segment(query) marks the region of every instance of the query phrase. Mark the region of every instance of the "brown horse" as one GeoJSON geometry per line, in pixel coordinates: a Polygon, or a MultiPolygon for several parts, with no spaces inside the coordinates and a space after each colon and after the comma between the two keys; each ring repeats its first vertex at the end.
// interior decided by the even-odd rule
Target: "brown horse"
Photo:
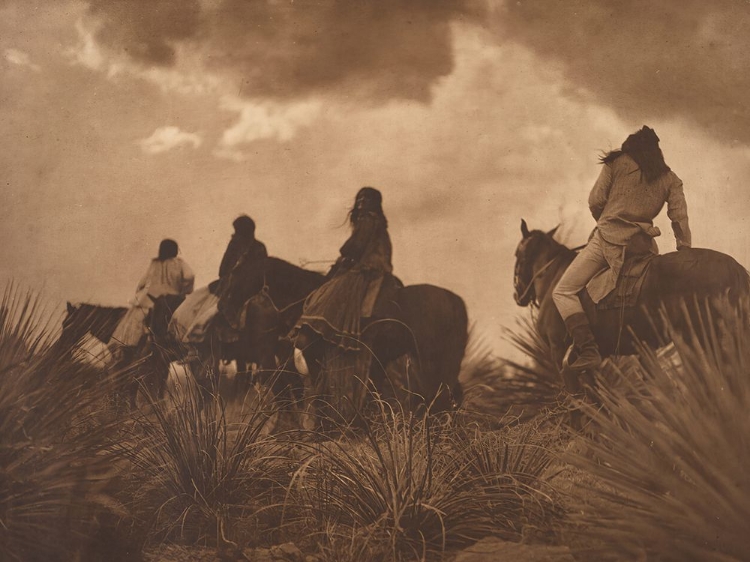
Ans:
{"type": "MultiPolygon", "coordinates": [[[[740,298],[750,294],[750,277],[745,269],[728,255],[708,249],[690,248],[656,256],[646,271],[637,306],[605,310],[598,310],[584,289],[580,296],[603,357],[636,352],[630,330],[639,340],[653,347],[666,343],[664,327],[660,322],[659,307],[664,305],[670,325],[679,331],[685,327],[686,319],[681,308],[685,302],[692,316],[700,314],[701,306],[696,305],[714,297],[727,297],[732,305],[736,306],[740,298]]],[[[576,252],[555,241],[553,237],[556,229],[546,232],[537,230],[529,231],[526,222],[521,222],[522,239],[517,248],[514,280],[515,300],[519,306],[527,306],[533,303],[538,306],[537,329],[541,337],[549,344],[555,362],[559,367],[570,342],[563,321],[552,299],[552,291],[566,269],[576,256],[576,252]]]]}
{"type": "Polygon", "coordinates": [[[285,337],[301,314],[304,301],[311,292],[323,284],[325,276],[318,272],[307,270],[275,257],[267,257],[262,271],[256,271],[254,264],[241,258],[221,284],[219,291],[218,316],[206,347],[212,349],[214,355],[236,360],[238,365],[238,389],[240,393],[248,388],[251,377],[246,367],[253,363],[258,366],[257,375],[261,382],[273,381],[273,391],[275,396],[291,391],[297,397],[301,393],[302,382],[293,365],[293,349],[290,342],[285,337]],[[222,331],[228,329],[235,332],[236,340],[229,343],[222,341],[222,331]]]}
{"type": "MultiPolygon", "coordinates": [[[[409,396],[431,403],[434,399],[436,409],[446,409],[463,398],[458,376],[468,336],[468,321],[465,305],[462,299],[446,289],[429,285],[414,285],[396,290],[387,308],[389,312],[375,321],[364,325],[363,336],[365,347],[371,350],[373,356],[371,378],[377,386],[386,381],[385,368],[407,355],[415,369],[407,384],[409,396]]],[[[325,276],[295,266],[277,258],[268,258],[263,275],[247,270],[242,259],[225,280],[218,309],[234,327],[241,325],[241,316],[245,316],[244,333],[249,355],[268,365],[270,356],[287,361],[282,366],[282,376],[292,373],[290,358],[292,350],[285,336],[301,316],[305,298],[326,280],[325,276]]],[[[317,345],[304,353],[314,379],[323,347],[317,345]]]]}

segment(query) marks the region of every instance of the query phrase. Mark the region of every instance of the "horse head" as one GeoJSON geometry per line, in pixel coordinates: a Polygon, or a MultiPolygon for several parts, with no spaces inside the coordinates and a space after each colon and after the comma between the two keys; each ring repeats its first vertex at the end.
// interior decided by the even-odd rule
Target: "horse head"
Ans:
{"type": "Polygon", "coordinates": [[[514,299],[518,305],[524,307],[537,301],[538,296],[535,291],[534,282],[537,275],[542,271],[538,269],[544,266],[552,256],[554,247],[559,245],[554,239],[558,226],[548,232],[544,232],[539,230],[529,231],[526,222],[522,219],[521,226],[522,238],[516,250],[516,261],[514,269],[514,299]],[[535,274],[535,270],[540,272],[535,274]]]}
{"type": "Polygon", "coordinates": [[[85,329],[81,331],[78,320],[80,305],[75,305],[67,301],[66,306],[66,311],[62,320],[62,326],[59,339],[59,345],[64,345],[71,347],[77,343],[82,338],[85,333],[85,329]]]}

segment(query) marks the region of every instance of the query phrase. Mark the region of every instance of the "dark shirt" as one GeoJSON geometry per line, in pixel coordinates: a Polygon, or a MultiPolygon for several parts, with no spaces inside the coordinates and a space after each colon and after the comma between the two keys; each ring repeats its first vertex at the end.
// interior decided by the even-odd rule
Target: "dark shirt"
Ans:
{"type": "Polygon", "coordinates": [[[354,223],[352,233],[349,238],[340,249],[340,254],[343,259],[350,264],[352,268],[388,273],[392,273],[392,247],[385,220],[379,214],[370,212],[363,215],[354,223]]]}
{"type": "Polygon", "coordinates": [[[267,251],[265,245],[253,237],[253,238],[242,237],[235,234],[232,237],[223,256],[219,270],[219,277],[222,278],[228,275],[242,257],[245,256],[246,263],[249,265],[257,263],[259,266],[263,260],[268,257],[267,251]]]}

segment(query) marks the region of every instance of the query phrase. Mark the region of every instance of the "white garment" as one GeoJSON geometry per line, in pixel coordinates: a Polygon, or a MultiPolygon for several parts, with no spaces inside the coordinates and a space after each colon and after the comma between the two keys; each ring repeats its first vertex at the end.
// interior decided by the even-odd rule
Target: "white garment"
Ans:
{"type": "Polygon", "coordinates": [[[210,292],[208,287],[204,287],[197,290],[187,297],[183,303],[175,311],[170,321],[169,330],[170,334],[178,340],[184,343],[190,343],[203,341],[206,331],[212,320],[218,312],[217,306],[218,302],[218,297],[210,292]]]}

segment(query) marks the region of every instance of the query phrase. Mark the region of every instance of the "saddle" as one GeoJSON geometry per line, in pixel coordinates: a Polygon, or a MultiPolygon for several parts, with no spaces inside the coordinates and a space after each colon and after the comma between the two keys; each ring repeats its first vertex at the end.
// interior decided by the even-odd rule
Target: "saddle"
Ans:
{"type": "MultiPolygon", "coordinates": [[[[633,237],[626,248],[624,261],[614,289],[595,305],[598,311],[607,310],[629,308],[637,305],[641,290],[649,268],[653,259],[657,254],[652,251],[653,243],[651,237],[644,233],[633,237]]],[[[609,274],[609,269],[602,271],[596,276],[609,274]]]]}

